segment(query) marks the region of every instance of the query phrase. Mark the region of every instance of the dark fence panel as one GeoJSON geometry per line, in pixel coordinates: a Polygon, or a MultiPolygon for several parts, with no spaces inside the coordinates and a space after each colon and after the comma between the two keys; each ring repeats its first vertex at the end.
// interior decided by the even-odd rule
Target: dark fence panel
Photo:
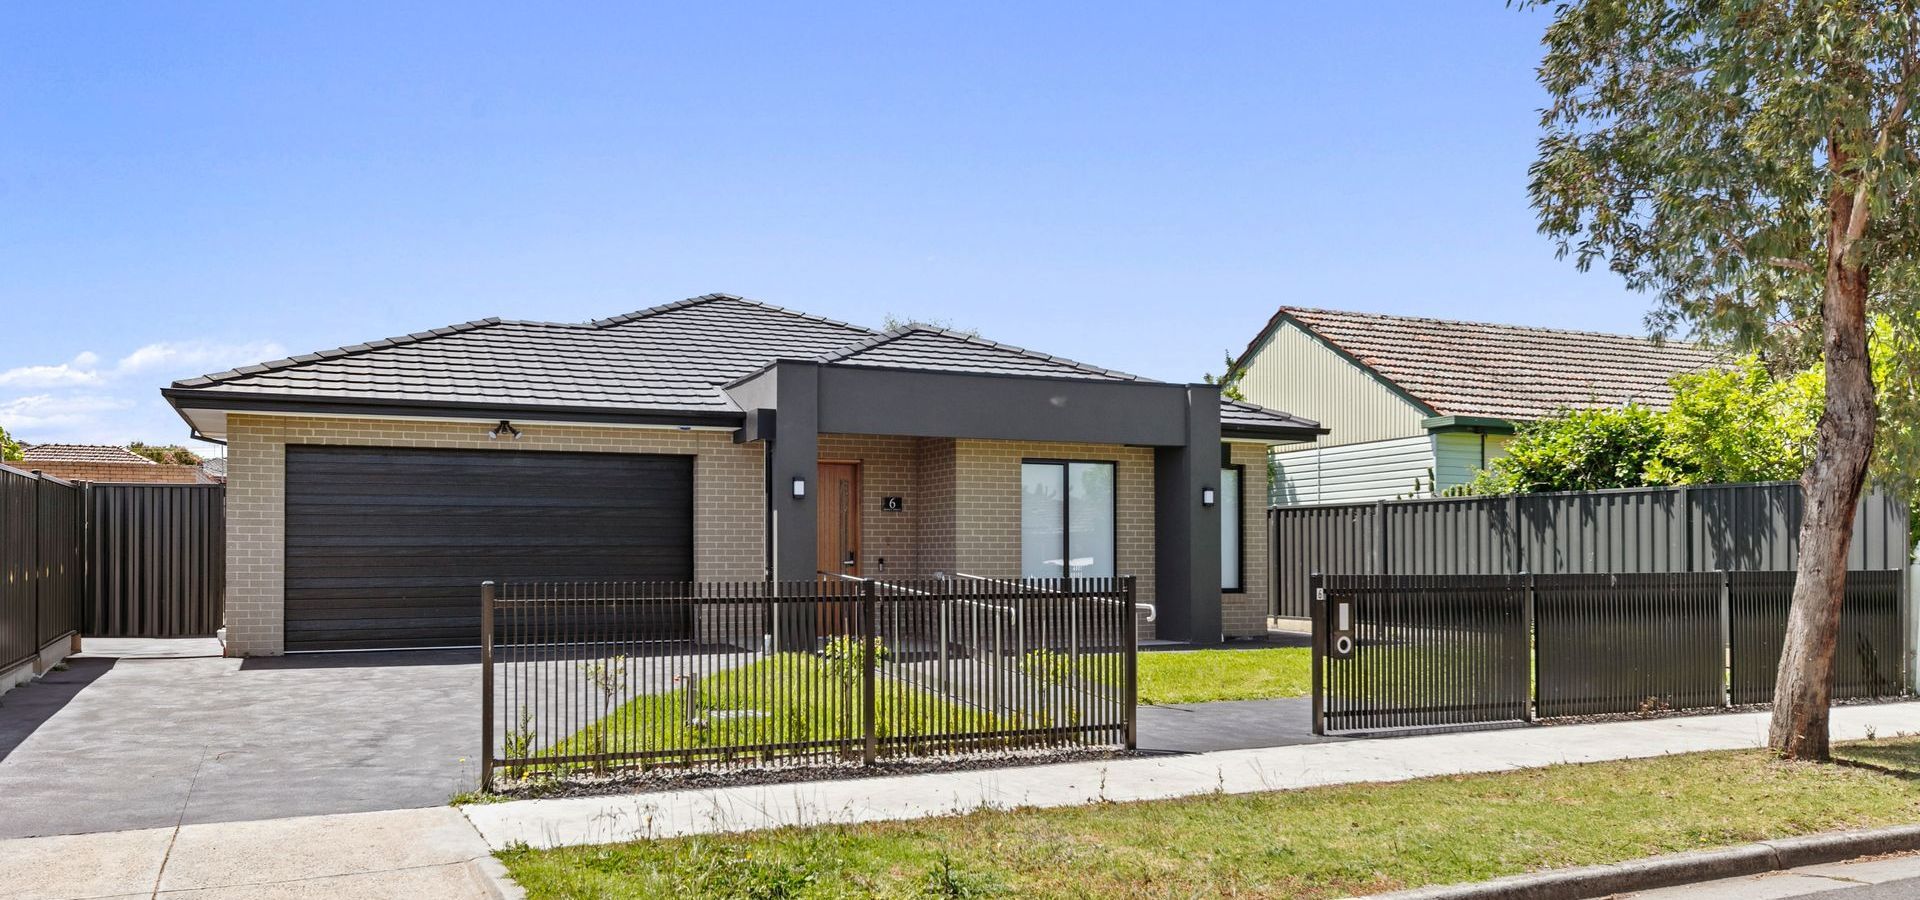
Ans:
{"type": "MultiPolygon", "coordinates": [[[[1511,576],[1323,576],[1314,580],[1325,592],[1314,604],[1313,689],[1315,730],[1360,731],[1473,725],[1490,722],[1712,708],[1770,702],[1795,578],[1792,571],[1511,576]],[[1339,650],[1348,636],[1356,642],[1348,656],[1339,650]]],[[[1906,693],[1902,569],[1850,572],[1835,649],[1835,698],[1886,698],[1906,693]]]]}
{"type": "Polygon", "coordinates": [[[490,583],[482,594],[484,786],[503,768],[508,776],[666,766],[720,769],[750,765],[870,763],[878,758],[1020,748],[1133,746],[1135,704],[1135,608],[1132,578],[1009,581],[970,579],[881,582],[847,578],[797,583],[490,583]],[[692,630],[659,625],[691,614],[692,630]]]}
{"type": "Polygon", "coordinates": [[[96,636],[131,637],[169,637],[213,634],[223,623],[225,584],[225,486],[219,485],[151,484],[91,484],[86,486],[88,580],[85,633],[96,636]]]}
{"type": "Polygon", "coordinates": [[[1525,579],[1511,576],[1327,576],[1320,580],[1325,600],[1316,599],[1316,697],[1320,703],[1316,726],[1322,730],[1374,731],[1522,720],[1527,716],[1529,689],[1525,579]],[[1343,603],[1350,609],[1350,629],[1355,645],[1351,659],[1322,661],[1324,642],[1343,603]]]}
{"type": "MultiPolygon", "coordinates": [[[[1886,696],[1901,693],[1901,661],[1904,643],[1900,606],[1902,571],[1849,572],[1834,660],[1834,697],[1859,698],[1886,696]]],[[[1730,573],[1730,696],[1734,704],[1771,703],[1795,579],[1792,572],[1730,573]]]]}
{"type": "Polygon", "coordinates": [[[79,489],[60,480],[0,466],[0,668],[9,668],[34,657],[41,649],[75,631],[79,627],[81,594],[81,519],[79,489]]]}
{"type": "MultiPolygon", "coordinates": [[[[1272,615],[1307,617],[1312,574],[1426,574],[1437,575],[1619,573],[1791,570],[1796,562],[1802,503],[1797,483],[1764,483],[1485,497],[1439,498],[1328,506],[1277,507],[1269,509],[1272,615]]],[[[1863,498],[1858,511],[1849,567],[1858,571],[1902,568],[1911,551],[1906,510],[1896,498],[1876,493],[1863,498]]]]}
{"type": "Polygon", "coordinates": [[[1556,717],[1714,707],[1724,704],[1721,613],[1722,573],[1682,573],[1678,574],[1548,575],[1534,577],[1537,675],[1537,716],[1556,717]]]}

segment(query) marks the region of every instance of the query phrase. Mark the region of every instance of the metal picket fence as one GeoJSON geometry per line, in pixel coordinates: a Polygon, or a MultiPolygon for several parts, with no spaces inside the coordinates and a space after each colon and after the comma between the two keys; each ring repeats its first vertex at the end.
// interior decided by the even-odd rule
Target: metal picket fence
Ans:
{"type": "MultiPolygon", "coordinates": [[[[1322,734],[1445,728],[1587,716],[1712,709],[1771,702],[1794,580],[1791,571],[1535,575],[1319,576],[1312,582],[1314,730],[1322,734]]],[[[1903,695],[1906,630],[1903,570],[1849,572],[1836,651],[1834,697],[1851,700],[1903,695]]]]}
{"type": "Polygon", "coordinates": [[[1132,747],[1135,741],[1136,651],[1133,578],[1020,580],[962,579],[886,581],[831,577],[809,582],[587,583],[488,583],[482,587],[483,785],[492,790],[499,772],[511,778],[658,767],[725,769],[756,765],[869,764],[881,758],[1051,747],[1132,747]]]}

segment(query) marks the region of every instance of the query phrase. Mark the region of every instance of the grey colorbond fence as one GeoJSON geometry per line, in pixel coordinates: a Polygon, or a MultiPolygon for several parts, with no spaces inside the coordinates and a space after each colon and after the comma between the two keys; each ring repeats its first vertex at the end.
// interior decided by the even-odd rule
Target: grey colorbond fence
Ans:
{"type": "Polygon", "coordinates": [[[97,636],[169,637],[213,634],[223,623],[225,576],[225,486],[177,484],[90,484],[85,486],[87,517],[85,634],[97,636]]]}
{"type": "Polygon", "coordinates": [[[721,769],[770,764],[871,764],[875,759],[1031,748],[1134,746],[1137,648],[1132,577],[1096,579],[878,581],[840,578],[798,583],[489,583],[481,589],[483,787],[494,788],[496,771],[516,777],[658,767],[721,769]],[[684,626],[659,626],[690,616],[693,637],[684,626]]]}
{"type": "Polygon", "coordinates": [[[42,649],[73,634],[80,626],[82,519],[80,490],[67,482],[0,466],[0,672],[36,657],[42,649]]]}
{"type": "MultiPolygon", "coordinates": [[[[1315,731],[1361,732],[1462,726],[1583,716],[1720,708],[1770,702],[1794,579],[1792,572],[1712,572],[1530,575],[1403,576],[1322,576],[1314,580],[1313,694],[1315,731]]],[[[1834,662],[1836,699],[1884,698],[1904,694],[1905,626],[1902,570],[1850,572],[1834,662]]]]}
{"type": "MultiPolygon", "coordinates": [[[[1308,581],[1312,575],[1461,575],[1635,573],[1731,571],[1790,571],[1796,563],[1803,503],[1797,483],[1763,483],[1479,497],[1441,498],[1325,506],[1275,507],[1268,511],[1273,616],[1307,617],[1309,602],[1308,581]]],[[[1883,570],[1904,567],[1911,551],[1907,510],[1897,499],[1877,493],[1864,497],[1857,515],[1849,568],[1856,570],[1883,570]]]]}

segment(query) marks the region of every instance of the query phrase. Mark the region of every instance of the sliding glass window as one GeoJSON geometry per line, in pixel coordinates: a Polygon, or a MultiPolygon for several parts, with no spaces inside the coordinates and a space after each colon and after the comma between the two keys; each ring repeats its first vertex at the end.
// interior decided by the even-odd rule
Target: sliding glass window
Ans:
{"type": "Polygon", "coordinates": [[[1112,462],[1028,461],[1022,464],[1021,538],[1022,544],[1021,576],[1031,578],[1080,577],[1110,577],[1116,575],[1115,502],[1115,471],[1112,462]]]}

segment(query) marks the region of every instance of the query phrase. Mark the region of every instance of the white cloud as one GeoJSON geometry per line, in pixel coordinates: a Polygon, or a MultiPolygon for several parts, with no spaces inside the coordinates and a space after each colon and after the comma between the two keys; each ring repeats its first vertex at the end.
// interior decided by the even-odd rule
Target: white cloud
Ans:
{"type": "Polygon", "coordinates": [[[17,438],[38,430],[67,432],[101,425],[103,414],[125,411],[137,405],[132,400],[107,395],[79,394],[60,396],[49,394],[37,394],[0,401],[0,422],[17,438]]]}
{"type": "Polygon", "coordinates": [[[120,359],[116,368],[117,374],[131,374],[163,369],[177,373],[182,377],[229,369],[238,366],[286,357],[286,351],[281,345],[270,341],[230,344],[200,341],[185,342],[162,342],[145,345],[120,359]]]}
{"type": "Polygon", "coordinates": [[[185,438],[185,426],[158,398],[158,390],[172,381],[287,356],[285,348],[272,341],[225,343],[210,341],[153,342],[124,355],[109,367],[95,351],[82,352],[66,363],[33,365],[0,371],[0,424],[16,438],[39,442],[123,443],[132,440],[179,442],[185,438]]]}
{"type": "Polygon", "coordinates": [[[0,387],[37,388],[64,387],[96,385],[104,382],[104,375],[95,369],[99,360],[97,355],[89,351],[81,353],[70,362],[50,365],[32,365],[0,371],[0,387]]]}

